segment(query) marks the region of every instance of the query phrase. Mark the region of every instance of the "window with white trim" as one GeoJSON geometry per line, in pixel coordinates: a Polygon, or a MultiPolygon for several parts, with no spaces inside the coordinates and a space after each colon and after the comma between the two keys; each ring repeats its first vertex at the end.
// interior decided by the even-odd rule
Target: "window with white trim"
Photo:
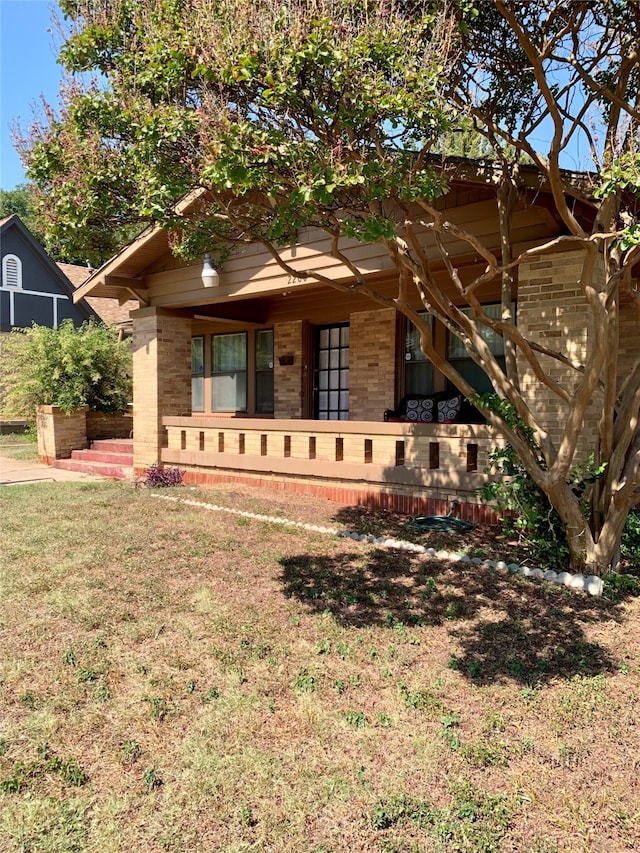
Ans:
{"type": "Polygon", "coordinates": [[[247,410],[247,333],[241,333],[218,334],[212,336],[212,411],[217,412],[242,412],[247,410]]]}
{"type": "MultiPolygon", "coordinates": [[[[421,349],[419,331],[413,323],[407,320],[407,329],[405,339],[404,368],[404,395],[424,395],[431,394],[433,390],[433,366],[431,362],[421,349]]],[[[433,315],[428,312],[420,312],[420,317],[429,324],[433,333],[433,315]]]]}
{"type": "MultiPolygon", "coordinates": [[[[447,358],[460,374],[465,378],[478,394],[489,393],[494,391],[491,381],[482,368],[471,359],[463,342],[460,338],[450,333],[448,337],[447,358]]],[[[482,324],[478,324],[479,330],[502,369],[505,370],[505,359],[504,340],[490,328],[482,324]]],[[[487,316],[500,320],[502,307],[500,303],[483,306],[483,310],[487,316]]],[[[465,308],[464,313],[470,317],[474,316],[471,308],[465,308]]]]}
{"type": "Polygon", "coordinates": [[[2,260],[2,281],[3,287],[15,289],[22,289],[22,263],[20,258],[13,254],[7,254],[2,260]]]}

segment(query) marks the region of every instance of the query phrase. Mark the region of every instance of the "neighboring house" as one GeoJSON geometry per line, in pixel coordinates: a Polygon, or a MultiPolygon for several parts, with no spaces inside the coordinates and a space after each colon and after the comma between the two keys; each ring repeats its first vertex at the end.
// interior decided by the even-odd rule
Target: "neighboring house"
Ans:
{"type": "Polygon", "coordinates": [[[103,299],[88,297],[74,302],[75,290],[94,272],[89,267],[54,262],[16,214],[0,220],[1,277],[0,282],[0,331],[8,332],[15,328],[28,328],[34,324],[57,328],[64,319],[71,319],[77,327],[91,319],[115,326],[124,334],[130,333],[131,322],[128,313],[138,307],[137,300],[130,300],[122,304],[116,299],[103,299]]]}
{"type": "MultiPolygon", "coordinates": [[[[34,324],[57,328],[64,319],[71,319],[76,327],[90,319],[99,320],[99,315],[85,299],[74,303],[74,288],[66,275],[48,255],[40,243],[15,214],[0,220],[1,277],[0,282],[0,331],[8,332],[15,328],[27,328],[34,324]]],[[[85,279],[90,271],[85,269],[84,274],[85,279]]]]}
{"type": "MultiPolygon", "coordinates": [[[[442,512],[453,497],[467,503],[466,516],[479,521],[485,509],[473,491],[485,481],[488,455],[502,441],[495,431],[481,423],[463,423],[464,412],[452,423],[384,422],[384,414],[408,394],[446,391],[446,381],[420,353],[413,327],[392,308],[382,308],[355,291],[347,295],[311,280],[291,280],[259,245],[246,247],[225,263],[215,287],[203,285],[202,263],[185,266],[172,256],[167,232],[150,228],[79,286],[76,297],[138,298],[142,307],[133,313],[134,385],[134,464],[139,471],[157,460],[186,469],[191,482],[241,479],[288,489],[315,490],[348,503],[375,501],[407,511],[442,512]]],[[[521,264],[513,295],[518,326],[542,342],[562,336],[565,349],[579,360],[587,334],[588,312],[578,281],[583,260],[581,252],[558,248],[521,264]]],[[[450,192],[437,202],[450,220],[480,235],[485,245],[498,252],[500,243],[493,177],[465,164],[452,179],[450,192]]],[[[521,200],[514,216],[512,236],[517,251],[544,243],[563,232],[551,201],[533,169],[522,168],[521,200]]],[[[346,284],[353,280],[350,271],[330,256],[327,237],[308,228],[284,255],[297,271],[314,270],[346,284]]],[[[397,291],[398,279],[389,257],[380,246],[351,243],[343,249],[391,299],[397,291]]],[[[488,382],[455,338],[437,323],[434,329],[436,344],[480,392],[488,382]]],[[[637,313],[631,303],[620,307],[620,376],[640,357],[637,313]]],[[[523,368],[521,387],[546,413],[546,428],[557,435],[566,416],[532,373],[523,368]]],[[[450,237],[447,249],[470,276],[483,271],[483,260],[469,251],[469,245],[450,237]]],[[[500,281],[485,285],[481,299],[487,306],[500,303],[500,281]]],[[[574,382],[571,370],[551,361],[548,368],[559,382],[574,382]]],[[[430,251],[435,276],[448,275],[434,246],[430,251]]],[[[589,207],[576,203],[576,216],[590,217],[589,207]]],[[[501,339],[490,337],[490,344],[500,356],[501,339]]],[[[185,212],[196,199],[195,194],[182,202],[185,212]]],[[[592,416],[594,428],[598,417],[596,400],[592,416]]]]}

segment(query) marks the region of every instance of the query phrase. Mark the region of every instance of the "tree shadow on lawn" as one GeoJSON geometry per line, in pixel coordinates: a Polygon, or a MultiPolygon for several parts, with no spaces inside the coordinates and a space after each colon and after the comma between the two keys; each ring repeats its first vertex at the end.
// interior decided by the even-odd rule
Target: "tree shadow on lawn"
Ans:
{"type": "Polygon", "coordinates": [[[604,646],[587,640],[584,628],[589,624],[621,619],[619,609],[612,603],[545,582],[533,581],[512,575],[503,576],[493,570],[457,563],[429,561],[399,552],[378,549],[364,554],[339,553],[330,557],[302,555],[281,559],[284,595],[297,600],[314,613],[323,614],[329,611],[339,624],[352,627],[383,626],[396,630],[424,627],[444,627],[460,650],[447,663],[478,685],[513,680],[529,685],[544,683],[553,679],[615,671],[618,665],[604,646]]]}

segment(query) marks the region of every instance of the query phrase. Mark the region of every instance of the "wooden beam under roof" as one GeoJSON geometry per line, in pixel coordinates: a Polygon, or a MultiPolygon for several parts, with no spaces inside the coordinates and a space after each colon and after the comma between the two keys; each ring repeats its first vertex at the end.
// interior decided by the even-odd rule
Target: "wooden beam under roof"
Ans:
{"type": "Polygon", "coordinates": [[[262,328],[266,323],[251,320],[225,317],[223,316],[215,316],[200,314],[194,314],[194,320],[203,321],[226,325],[237,326],[244,328],[262,328]]]}

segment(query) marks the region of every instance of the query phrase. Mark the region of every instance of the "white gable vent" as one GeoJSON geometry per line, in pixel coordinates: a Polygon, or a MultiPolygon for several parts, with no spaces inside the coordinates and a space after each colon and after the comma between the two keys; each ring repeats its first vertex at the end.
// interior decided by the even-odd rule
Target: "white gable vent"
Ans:
{"type": "Polygon", "coordinates": [[[9,288],[22,288],[22,264],[20,258],[12,254],[8,254],[2,259],[3,286],[9,288]]]}

